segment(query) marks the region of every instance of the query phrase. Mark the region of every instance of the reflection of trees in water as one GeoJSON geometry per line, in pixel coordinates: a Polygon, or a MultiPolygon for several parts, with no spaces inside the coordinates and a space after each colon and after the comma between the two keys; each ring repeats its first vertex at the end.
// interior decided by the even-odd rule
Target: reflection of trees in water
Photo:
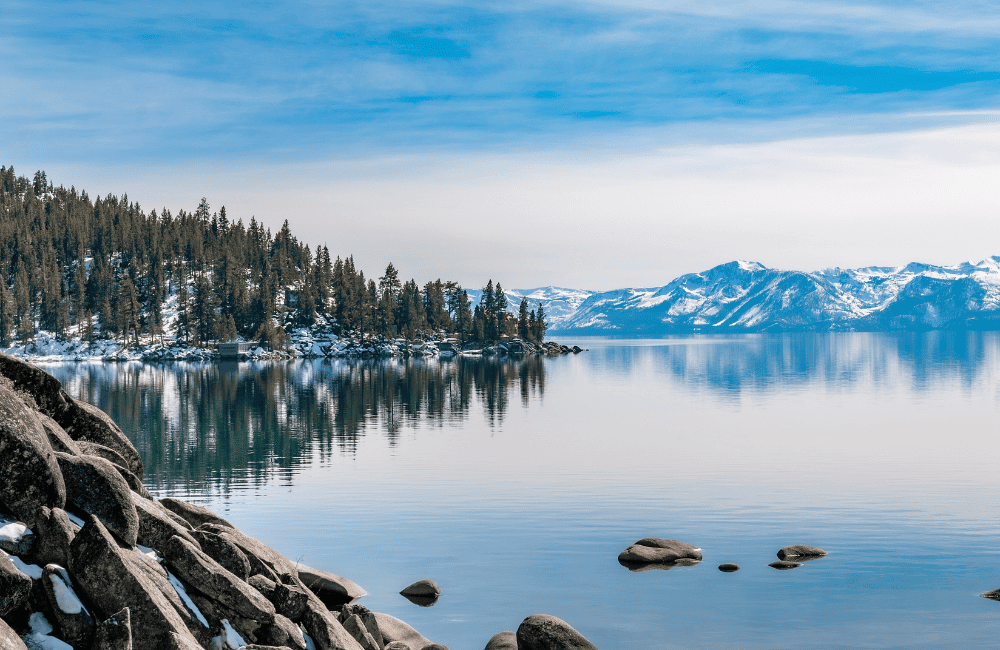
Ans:
{"type": "Polygon", "coordinates": [[[968,388],[990,378],[1000,359],[1000,332],[950,332],[936,331],[923,333],[855,333],[754,335],[732,339],[708,339],[689,344],[678,344],[655,348],[618,348],[611,351],[607,366],[626,372],[628,367],[642,362],[649,350],[654,350],[656,369],[683,380],[687,385],[702,385],[735,397],[747,390],[763,392],[788,389],[817,381],[832,389],[902,385],[916,391],[926,390],[937,383],[957,381],[968,388]]]}
{"type": "Polygon", "coordinates": [[[178,364],[154,366],[138,364],[71,364],[49,367],[71,395],[96,404],[109,413],[135,442],[146,466],[147,485],[158,488],[247,481],[258,484],[273,475],[291,474],[314,454],[354,453],[361,436],[370,430],[381,432],[395,445],[402,429],[462,423],[479,407],[492,427],[502,423],[514,390],[524,405],[544,392],[545,359],[534,357],[521,360],[500,360],[461,357],[451,360],[404,361],[394,360],[277,362],[264,364],[178,364]]]}

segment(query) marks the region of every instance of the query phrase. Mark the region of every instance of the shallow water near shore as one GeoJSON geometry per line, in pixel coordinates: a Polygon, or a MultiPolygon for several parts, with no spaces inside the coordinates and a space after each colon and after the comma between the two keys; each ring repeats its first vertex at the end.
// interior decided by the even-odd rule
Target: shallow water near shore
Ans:
{"type": "Polygon", "coordinates": [[[515,628],[530,613],[549,613],[564,619],[600,648],[975,648],[992,646],[1000,635],[1000,604],[977,596],[1000,585],[1000,336],[994,333],[862,334],[842,333],[628,341],[564,339],[590,349],[578,355],[510,361],[475,359],[399,361],[324,360],[246,364],[47,364],[71,394],[99,405],[134,439],[146,465],[146,484],[156,496],[178,496],[207,506],[292,559],[349,577],[370,592],[361,603],[406,620],[431,640],[458,650],[481,650],[494,633],[515,628]],[[702,547],[705,560],[693,567],[631,572],[616,562],[620,550],[646,536],[676,538],[702,547]],[[769,568],[779,547],[799,543],[822,546],[830,555],[786,572],[769,568]],[[420,578],[435,578],[445,593],[433,607],[416,607],[397,592],[420,578]],[[717,571],[723,561],[741,565],[737,574],[717,571]]]}

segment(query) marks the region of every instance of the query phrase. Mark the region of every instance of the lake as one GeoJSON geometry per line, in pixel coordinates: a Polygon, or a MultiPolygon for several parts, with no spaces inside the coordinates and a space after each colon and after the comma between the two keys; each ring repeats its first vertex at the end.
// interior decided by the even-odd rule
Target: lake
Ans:
{"type": "Polygon", "coordinates": [[[72,395],[95,403],[112,415],[134,441],[146,465],[146,484],[156,496],[175,496],[206,505],[290,558],[349,577],[369,591],[361,604],[403,618],[431,640],[457,650],[481,650],[495,632],[515,629],[526,615],[548,612],[569,622],[599,648],[974,648],[994,646],[1000,635],[1000,604],[977,595],[1000,587],[1000,335],[993,333],[860,334],[838,333],[644,340],[564,339],[590,349],[577,355],[507,362],[485,359],[352,361],[334,360],[202,365],[80,364],[46,365],[72,395]],[[703,548],[704,561],[696,566],[633,572],[618,563],[617,553],[641,537],[680,539],[703,548]],[[801,543],[823,547],[830,554],[788,572],[767,567],[782,546],[801,543]],[[417,607],[397,592],[421,578],[434,578],[445,593],[433,607],[417,607]],[[743,568],[728,575],[715,567],[733,561],[743,568]]]}

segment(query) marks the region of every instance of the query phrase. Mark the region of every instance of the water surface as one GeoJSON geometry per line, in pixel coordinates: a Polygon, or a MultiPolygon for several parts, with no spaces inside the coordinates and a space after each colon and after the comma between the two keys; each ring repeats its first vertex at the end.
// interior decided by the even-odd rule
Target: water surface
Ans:
{"type": "Polygon", "coordinates": [[[499,630],[513,630],[530,613],[549,613],[565,619],[600,648],[980,648],[1000,637],[1000,604],[977,596],[1000,585],[1000,453],[1000,336],[991,333],[878,335],[841,333],[638,341],[570,340],[590,350],[575,356],[507,362],[476,359],[413,361],[302,361],[252,365],[49,365],[71,394],[101,405],[133,437],[146,465],[146,483],[157,496],[179,496],[208,506],[291,558],[350,577],[370,592],[363,604],[407,620],[426,636],[455,650],[479,650],[499,630]],[[706,561],[692,567],[631,573],[615,559],[624,547],[646,535],[679,539],[702,546],[706,561]],[[783,573],[767,567],[780,547],[797,542],[822,546],[830,555],[783,573]],[[434,607],[418,608],[396,593],[411,582],[430,576],[446,592],[434,607]],[[723,575],[715,566],[736,561],[742,571],[723,575]]]}

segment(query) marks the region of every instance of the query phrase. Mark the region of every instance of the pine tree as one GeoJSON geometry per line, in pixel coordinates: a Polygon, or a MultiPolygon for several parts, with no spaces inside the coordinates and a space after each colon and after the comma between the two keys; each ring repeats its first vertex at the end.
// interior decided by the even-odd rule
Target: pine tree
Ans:
{"type": "Polygon", "coordinates": [[[529,330],[528,305],[527,299],[523,297],[519,307],[518,324],[518,336],[523,340],[528,341],[530,336],[529,330]]]}

